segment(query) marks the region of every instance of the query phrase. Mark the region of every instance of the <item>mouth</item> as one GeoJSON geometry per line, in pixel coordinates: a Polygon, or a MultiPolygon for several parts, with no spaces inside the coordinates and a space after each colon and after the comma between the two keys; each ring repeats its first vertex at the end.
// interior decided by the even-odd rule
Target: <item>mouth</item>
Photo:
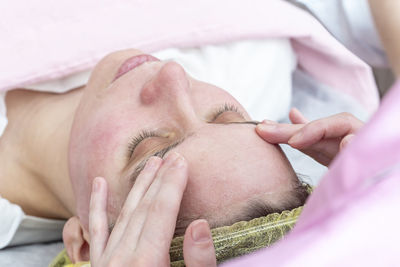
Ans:
{"type": "Polygon", "coordinates": [[[113,82],[128,72],[132,70],[146,62],[156,61],[160,61],[159,59],[153,56],[146,54],[140,54],[142,55],[138,55],[131,57],[124,61],[118,70],[113,82]]]}

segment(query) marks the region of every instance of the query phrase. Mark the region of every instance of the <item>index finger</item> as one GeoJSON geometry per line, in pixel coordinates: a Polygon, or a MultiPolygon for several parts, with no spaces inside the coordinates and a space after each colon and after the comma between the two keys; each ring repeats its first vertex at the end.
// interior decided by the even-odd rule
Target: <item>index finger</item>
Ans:
{"type": "Polygon", "coordinates": [[[263,123],[258,124],[256,128],[256,131],[261,138],[270,143],[276,144],[281,143],[287,144],[290,138],[298,132],[304,127],[304,124],[294,124],[272,123],[267,123],[263,122],[263,123]]]}
{"type": "Polygon", "coordinates": [[[316,120],[311,122],[304,126],[304,127],[298,135],[294,137],[289,141],[290,145],[298,149],[302,149],[307,147],[318,142],[323,139],[341,138],[349,134],[353,134],[357,131],[363,126],[363,122],[356,118],[350,114],[346,113],[340,113],[332,116],[316,120]]]}
{"type": "Polygon", "coordinates": [[[138,250],[144,253],[156,250],[154,254],[168,255],[170,244],[175,230],[176,222],[182,199],[182,197],[186,187],[188,176],[187,164],[183,157],[179,156],[169,168],[163,173],[163,177],[160,177],[162,181],[159,192],[155,196],[149,209],[149,212],[139,241],[138,250]]]}

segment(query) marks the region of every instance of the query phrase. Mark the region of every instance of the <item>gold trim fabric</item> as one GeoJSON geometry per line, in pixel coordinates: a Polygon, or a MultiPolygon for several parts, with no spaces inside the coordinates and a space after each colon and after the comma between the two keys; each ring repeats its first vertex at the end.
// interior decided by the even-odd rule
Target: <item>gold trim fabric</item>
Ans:
{"type": "MultiPolygon", "coordinates": [[[[235,223],[234,225],[211,229],[218,264],[229,259],[250,253],[261,248],[270,246],[277,241],[283,238],[294,226],[302,210],[302,206],[292,210],[279,213],[275,213],[248,221],[235,223]]],[[[184,266],[182,246],[183,248],[183,237],[177,237],[172,240],[170,251],[171,266],[176,267],[184,266]]],[[[72,264],[64,249],[52,262],[48,267],[90,267],[90,263],[84,262],[72,264]]]]}

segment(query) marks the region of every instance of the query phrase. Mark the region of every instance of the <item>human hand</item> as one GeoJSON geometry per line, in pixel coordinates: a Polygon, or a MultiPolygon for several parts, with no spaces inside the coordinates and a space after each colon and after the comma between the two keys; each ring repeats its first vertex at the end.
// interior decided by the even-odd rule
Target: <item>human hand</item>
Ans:
{"type": "Polygon", "coordinates": [[[255,127],[257,132],[266,142],[277,144],[288,144],[292,147],[297,149],[308,155],[323,165],[328,166],[339,151],[345,147],[354,136],[355,132],[363,126],[363,122],[359,120],[349,113],[341,113],[328,117],[309,122],[298,109],[292,109],[289,114],[292,124],[284,124],[268,121],[264,121],[255,127]]]}
{"type": "MultiPolygon", "coordinates": [[[[188,176],[187,164],[183,157],[176,153],[172,153],[164,161],[157,157],[150,158],[145,167],[138,177],[128,196],[119,216],[111,233],[109,233],[107,214],[107,183],[104,178],[98,177],[94,179],[90,205],[89,225],[90,239],[90,254],[91,266],[95,267],[108,266],[170,266],[169,250],[174,231],[183,193],[186,187],[188,176]]],[[[215,252],[208,223],[204,220],[196,220],[189,225],[186,231],[184,239],[184,255],[186,266],[191,267],[216,266],[215,252]]]]}

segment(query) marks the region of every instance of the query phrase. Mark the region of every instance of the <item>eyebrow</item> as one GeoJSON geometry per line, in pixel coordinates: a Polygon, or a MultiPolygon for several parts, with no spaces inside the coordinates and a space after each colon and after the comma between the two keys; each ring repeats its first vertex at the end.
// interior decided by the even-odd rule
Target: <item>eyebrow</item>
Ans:
{"type": "MultiPolygon", "coordinates": [[[[134,169],[132,173],[128,174],[130,182],[133,184],[136,180],[136,179],[145,166],[149,158],[153,156],[157,156],[162,158],[171,150],[184,142],[189,137],[193,135],[194,134],[189,134],[168,146],[146,157],[140,161],[134,169]]],[[[259,121],[250,120],[250,121],[235,122],[219,123],[218,124],[222,125],[243,124],[247,124],[256,125],[260,123],[259,121]]]]}

